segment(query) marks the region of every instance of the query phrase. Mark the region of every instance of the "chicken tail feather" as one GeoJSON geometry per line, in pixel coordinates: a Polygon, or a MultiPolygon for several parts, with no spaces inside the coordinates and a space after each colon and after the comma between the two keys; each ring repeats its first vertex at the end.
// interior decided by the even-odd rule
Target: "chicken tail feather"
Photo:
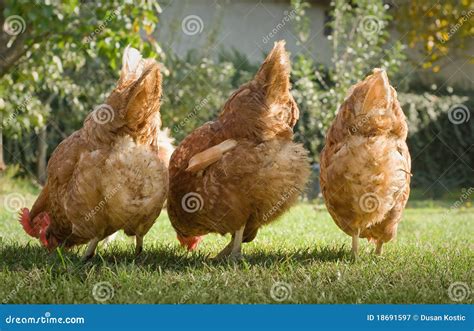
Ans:
{"type": "Polygon", "coordinates": [[[121,74],[118,84],[119,89],[127,92],[127,98],[125,107],[121,106],[121,112],[120,117],[124,119],[127,124],[127,128],[133,137],[149,136],[150,126],[162,126],[159,116],[161,93],[162,95],[161,82],[162,79],[158,63],[153,59],[144,59],[138,50],[130,47],[127,47],[124,53],[121,74]]]}
{"type": "Polygon", "coordinates": [[[280,41],[275,43],[274,47],[267,57],[254,78],[263,88],[265,91],[267,105],[278,103],[286,104],[289,98],[290,80],[290,61],[289,56],[285,49],[285,41],[280,41]]]}
{"type": "Polygon", "coordinates": [[[197,172],[206,168],[210,165],[216,162],[221,159],[224,154],[232,149],[237,146],[237,141],[232,139],[228,139],[223,142],[206,150],[195,155],[191,158],[188,164],[186,171],[191,172],[197,172]]]}

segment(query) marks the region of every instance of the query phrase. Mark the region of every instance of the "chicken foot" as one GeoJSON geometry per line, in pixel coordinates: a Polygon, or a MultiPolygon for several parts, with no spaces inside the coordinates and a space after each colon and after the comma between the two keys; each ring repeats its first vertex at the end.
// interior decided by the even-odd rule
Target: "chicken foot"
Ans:
{"type": "Polygon", "coordinates": [[[227,258],[234,260],[238,260],[242,259],[241,248],[245,226],[244,224],[240,229],[236,231],[232,238],[230,242],[214,259],[219,260],[227,258]]]}

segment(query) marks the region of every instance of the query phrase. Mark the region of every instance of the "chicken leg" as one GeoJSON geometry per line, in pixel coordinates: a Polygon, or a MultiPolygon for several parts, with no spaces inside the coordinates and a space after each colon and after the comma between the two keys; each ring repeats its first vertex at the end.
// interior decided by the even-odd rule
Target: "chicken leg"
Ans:
{"type": "Polygon", "coordinates": [[[136,241],[136,247],[135,251],[136,255],[139,255],[143,250],[143,236],[139,235],[135,235],[136,241]]]}
{"type": "Polygon", "coordinates": [[[360,229],[358,229],[356,233],[352,235],[352,255],[354,259],[357,259],[358,255],[359,245],[359,241],[360,229]]]}
{"type": "Polygon", "coordinates": [[[82,258],[83,261],[87,261],[92,258],[95,254],[95,251],[100,240],[99,238],[95,238],[90,241],[86,251],[83,257],[82,258]]]}
{"type": "Polygon", "coordinates": [[[245,226],[244,224],[240,229],[236,231],[232,238],[231,242],[215,257],[216,260],[220,260],[225,258],[229,258],[233,260],[238,260],[242,259],[241,248],[245,226]]]}
{"type": "Polygon", "coordinates": [[[376,245],[375,254],[380,256],[381,254],[382,256],[383,248],[382,249],[383,242],[381,240],[378,240],[376,243],[376,245]]]}

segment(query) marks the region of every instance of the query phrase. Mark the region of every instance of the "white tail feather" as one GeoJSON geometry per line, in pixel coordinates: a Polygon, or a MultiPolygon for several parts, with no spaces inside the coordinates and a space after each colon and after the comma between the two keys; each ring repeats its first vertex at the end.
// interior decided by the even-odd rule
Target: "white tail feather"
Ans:
{"type": "Polygon", "coordinates": [[[122,61],[121,80],[138,79],[141,75],[143,71],[144,66],[144,62],[141,53],[136,49],[127,45],[124,52],[122,61]]]}

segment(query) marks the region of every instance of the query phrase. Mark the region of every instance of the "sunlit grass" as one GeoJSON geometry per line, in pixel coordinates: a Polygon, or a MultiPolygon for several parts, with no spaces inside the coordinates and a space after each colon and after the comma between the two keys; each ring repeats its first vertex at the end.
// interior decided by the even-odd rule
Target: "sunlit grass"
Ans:
{"type": "MultiPolygon", "coordinates": [[[[454,282],[462,282],[472,288],[473,280],[472,273],[474,257],[472,245],[474,213],[473,208],[463,208],[452,211],[436,206],[407,209],[396,240],[386,245],[384,255],[376,258],[373,253],[373,246],[363,241],[359,261],[353,262],[350,256],[350,238],[339,230],[324,209],[301,203],[279,221],[261,230],[253,243],[243,245],[245,260],[239,263],[225,262],[218,263],[210,260],[226,244],[228,239],[217,235],[208,235],[195,253],[188,253],[180,248],[165,213],[161,215],[156,224],[145,238],[145,251],[138,257],[134,257],[134,241],[121,233],[109,247],[100,246],[96,258],[85,264],[79,261],[84,248],[50,253],[41,248],[37,240],[30,239],[22,230],[14,213],[2,209],[0,215],[0,299],[12,303],[98,303],[92,292],[95,284],[106,281],[113,289],[113,295],[106,297],[106,303],[276,303],[270,293],[275,282],[282,282],[292,292],[282,303],[456,303],[448,295],[448,288],[454,282]]],[[[18,186],[8,188],[20,194],[35,196],[37,189],[18,186]]],[[[4,188],[0,194],[0,200],[7,194],[4,188]]],[[[464,299],[463,303],[472,302],[472,296],[464,299]]]]}

